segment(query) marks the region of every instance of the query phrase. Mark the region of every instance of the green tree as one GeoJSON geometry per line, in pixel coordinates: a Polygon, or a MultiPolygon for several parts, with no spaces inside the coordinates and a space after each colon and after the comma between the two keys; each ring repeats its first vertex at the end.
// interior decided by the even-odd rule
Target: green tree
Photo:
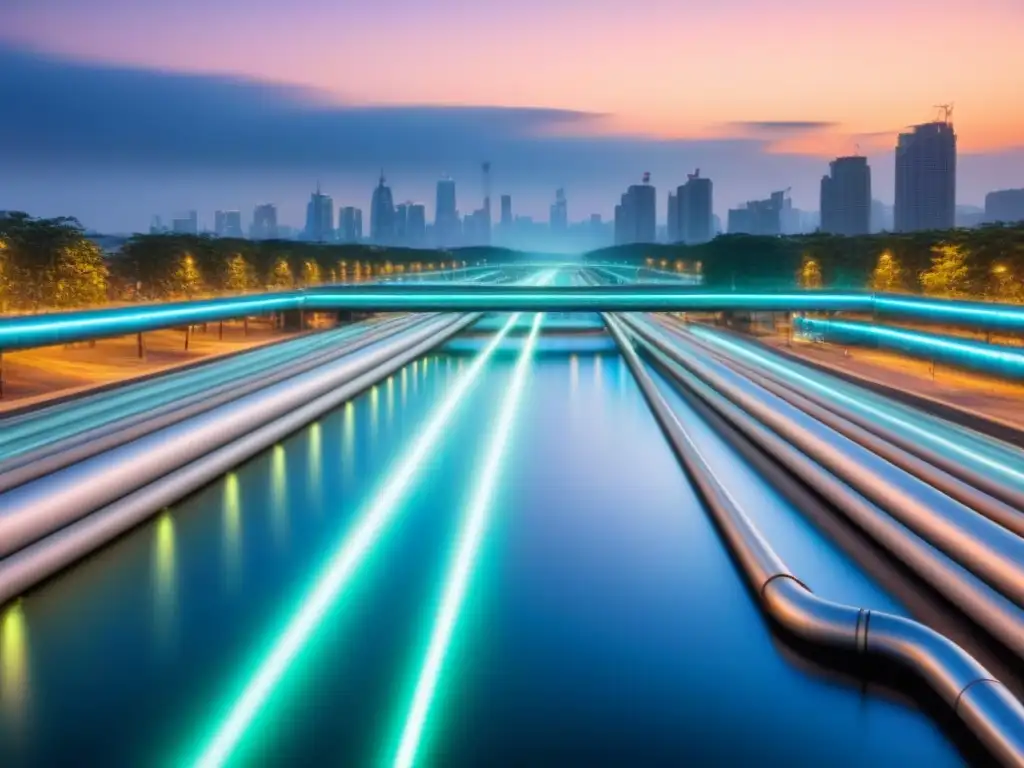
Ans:
{"type": "Polygon", "coordinates": [[[989,290],[990,297],[1003,302],[1021,302],[1024,298],[1024,284],[1015,274],[1013,269],[1005,263],[998,263],[992,266],[989,290]]]}
{"type": "Polygon", "coordinates": [[[303,262],[302,269],[302,284],[307,286],[320,284],[321,280],[321,273],[319,265],[314,259],[307,259],[303,262]]]}
{"type": "Polygon", "coordinates": [[[958,244],[944,243],[934,247],[932,253],[931,267],[920,274],[921,285],[926,295],[949,298],[960,298],[968,293],[968,271],[966,250],[958,244]]]}
{"type": "Polygon", "coordinates": [[[823,282],[820,264],[814,259],[805,256],[802,262],[798,277],[798,283],[801,288],[806,289],[821,289],[823,282]]]}
{"type": "Polygon", "coordinates": [[[109,271],[105,263],[102,251],[94,242],[84,240],[64,246],[57,259],[54,271],[53,305],[62,308],[97,305],[106,302],[107,296],[109,271]]]}
{"type": "Polygon", "coordinates": [[[890,252],[884,251],[879,256],[874,270],[871,275],[870,286],[871,291],[888,292],[900,291],[903,287],[903,271],[901,265],[890,252]]]}
{"type": "Polygon", "coordinates": [[[274,263],[270,278],[270,287],[283,289],[293,287],[294,281],[290,265],[286,257],[280,255],[274,263]]]}
{"type": "Polygon", "coordinates": [[[203,286],[202,277],[195,259],[190,253],[186,253],[178,258],[173,272],[170,277],[168,294],[179,296],[183,295],[186,299],[190,299],[202,290],[203,286]]]}
{"type": "Polygon", "coordinates": [[[256,286],[256,278],[255,271],[242,254],[236,253],[227,259],[224,287],[227,291],[240,292],[248,290],[256,286]]]}

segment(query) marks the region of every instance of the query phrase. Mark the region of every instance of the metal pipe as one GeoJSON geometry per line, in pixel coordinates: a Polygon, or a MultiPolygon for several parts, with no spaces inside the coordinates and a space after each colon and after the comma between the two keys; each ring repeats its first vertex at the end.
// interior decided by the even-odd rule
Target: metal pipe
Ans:
{"type": "MultiPolygon", "coordinates": [[[[778,377],[731,357],[726,353],[694,339],[694,343],[767,391],[780,398],[851,440],[983,515],[1019,536],[1024,536],[1024,515],[1020,510],[981,490],[970,482],[955,476],[894,444],[895,433],[878,425],[866,426],[864,422],[871,424],[870,420],[858,418],[850,411],[834,403],[827,405],[827,399],[794,388],[778,377]]],[[[970,478],[976,473],[965,473],[970,478]]]]}
{"type": "Polygon", "coordinates": [[[0,556],[7,555],[207,453],[361,375],[426,339],[436,339],[446,329],[465,326],[465,320],[459,317],[441,316],[419,328],[403,333],[399,339],[384,341],[381,345],[282,382],[179,424],[173,425],[0,495],[0,556]]]}
{"type": "Polygon", "coordinates": [[[421,317],[413,322],[405,321],[396,327],[374,328],[346,344],[308,356],[297,364],[269,373],[258,371],[257,376],[243,383],[234,380],[171,402],[152,410],[139,413],[70,436],[0,462],[0,493],[169,426],[323,365],[426,321],[421,317]]]}
{"type": "Polygon", "coordinates": [[[700,351],[692,346],[685,355],[658,334],[633,320],[627,323],[649,342],[735,403],[865,496],[886,509],[895,518],[990,584],[1019,606],[1024,606],[1024,540],[916,478],[895,468],[885,460],[817,422],[811,417],[769,394],[767,399],[750,388],[755,386],[721,363],[701,358],[700,351]]]}
{"type": "Polygon", "coordinates": [[[0,606],[98,549],[167,506],[209,483],[231,469],[390,375],[456,334],[477,320],[479,316],[467,316],[449,325],[337,387],[195,460],[183,465],[154,481],[0,560],[0,606]]]}
{"type": "Polygon", "coordinates": [[[765,612],[783,628],[805,641],[818,646],[858,656],[881,656],[916,674],[941,699],[996,760],[1007,766],[1024,767],[1024,706],[980,664],[956,644],[918,623],[880,612],[847,606],[819,598],[792,574],[711,471],[699,448],[687,433],[644,368],[616,318],[604,314],[606,324],[672,448],[695,485],[765,612]]]}
{"type": "Polygon", "coordinates": [[[835,476],[825,471],[813,460],[657,349],[638,334],[636,338],[674,381],[690,390],[771,457],[825,499],[880,545],[1021,659],[1024,659],[1024,611],[940,551],[931,546],[884,511],[835,476]]]}
{"type": "MultiPolygon", "coordinates": [[[[770,379],[871,432],[908,453],[912,454],[1013,508],[1016,513],[1008,524],[1005,510],[991,514],[979,510],[1006,527],[1019,533],[1018,527],[1024,527],[1024,516],[1020,512],[1024,507],[1024,490],[1001,481],[964,461],[943,454],[927,445],[911,433],[903,434],[898,429],[888,427],[851,407],[846,407],[810,388],[799,386],[799,380],[788,379],[765,367],[746,362],[708,343],[705,336],[717,337],[717,333],[708,334],[708,329],[701,328],[698,335],[680,327],[677,323],[658,318],[659,323],[675,334],[690,339],[734,367],[743,366],[746,371],[753,371],[763,377],[770,379]]],[[[1019,451],[999,443],[991,455],[1003,465],[1022,461],[1019,451]]],[[[980,444],[979,435],[961,425],[949,424],[950,429],[967,444],[980,444]]],[[[756,346],[739,342],[748,348],[756,346]]],[[[766,355],[771,354],[766,350],[758,350],[766,355]]],[[[992,446],[986,446],[985,450],[992,450],[992,446]]]]}

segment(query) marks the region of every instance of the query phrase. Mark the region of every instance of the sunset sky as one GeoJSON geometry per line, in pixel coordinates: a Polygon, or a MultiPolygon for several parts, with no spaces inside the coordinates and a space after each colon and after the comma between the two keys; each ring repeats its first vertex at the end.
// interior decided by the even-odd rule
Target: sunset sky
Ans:
{"type": "Polygon", "coordinates": [[[659,189],[659,216],[664,218],[664,194],[696,166],[716,181],[715,212],[788,186],[798,207],[817,209],[817,184],[831,156],[859,151],[871,158],[875,197],[892,202],[892,146],[898,129],[934,118],[937,104],[953,103],[961,156],[957,202],[979,205],[989,189],[1024,185],[1024,3],[1019,0],[792,0],[784,4],[739,0],[692,3],[669,0],[550,2],[299,0],[287,3],[254,0],[6,0],[0,6],[0,98],[13,109],[0,123],[0,159],[14,170],[0,181],[0,208],[25,208],[41,214],[78,213],[88,224],[109,229],[142,228],[154,212],[169,216],[185,209],[242,208],[265,200],[278,202],[284,220],[300,224],[303,202],[318,177],[338,203],[367,206],[377,168],[384,167],[399,199],[422,199],[433,210],[432,181],[447,171],[459,180],[461,209],[478,204],[480,185],[475,167],[486,158],[494,165],[494,193],[513,192],[517,212],[543,217],[556,186],[566,186],[573,220],[594,212],[609,216],[618,193],[648,170],[659,189]]]}

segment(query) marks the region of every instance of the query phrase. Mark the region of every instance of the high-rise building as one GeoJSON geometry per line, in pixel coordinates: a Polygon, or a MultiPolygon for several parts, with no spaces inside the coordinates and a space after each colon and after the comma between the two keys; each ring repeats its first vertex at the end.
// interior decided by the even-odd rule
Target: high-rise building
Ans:
{"type": "Polygon", "coordinates": [[[682,240],[679,225],[679,207],[677,203],[677,193],[671,191],[668,193],[667,214],[667,241],[670,243],[675,243],[682,240]]]}
{"type": "Polygon", "coordinates": [[[395,213],[394,220],[392,241],[396,244],[401,245],[406,245],[407,237],[407,232],[408,210],[411,204],[409,202],[396,205],[394,209],[395,213]]]}
{"type": "Polygon", "coordinates": [[[436,243],[439,247],[448,247],[456,244],[459,237],[460,224],[456,203],[456,190],[455,181],[448,176],[437,181],[436,194],[435,221],[434,228],[436,243]]]}
{"type": "Polygon", "coordinates": [[[172,231],[176,234],[181,234],[194,235],[198,234],[198,219],[196,210],[191,210],[183,217],[172,219],[172,231]]]}
{"type": "Polygon", "coordinates": [[[253,215],[253,220],[250,235],[253,239],[275,239],[279,237],[277,218],[277,210],[275,205],[271,204],[263,204],[255,207],[253,215]]]}
{"type": "Polygon", "coordinates": [[[215,212],[215,221],[214,232],[219,237],[223,237],[240,238],[244,236],[241,224],[241,213],[238,211],[221,211],[219,210],[215,212]]]}
{"type": "Polygon", "coordinates": [[[1024,222],[1024,189],[1011,189],[991,192],[986,195],[984,221],[1009,223],[1024,222]]]}
{"type": "Polygon", "coordinates": [[[656,189],[650,183],[650,173],[645,173],[641,185],[631,185],[622,197],[615,211],[615,244],[648,243],[655,242],[657,233],[656,220],[656,189]]]}
{"type": "Polygon", "coordinates": [[[407,204],[406,234],[407,244],[414,247],[421,247],[425,244],[426,232],[426,228],[425,205],[413,203],[407,204]]]}
{"type": "Polygon", "coordinates": [[[560,188],[556,190],[555,201],[550,207],[550,212],[549,223],[552,233],[564,233],[568,227],[568,221],[567,200],[564,189],[560,188]]]}
{"type": "Polygon", "coordinates": [[[362,238],[362,210],[349,206],[347,206],[339,210],[339,224],[338,229],[339,238],[342,242],[351,243],[359,242],[362,238]]]}
{"type": "Polygon", "coordinates": [[[740,233],[768,236],[777,236],[782,234],[782,217],[783,211],[787,206],[788,199],[785,191],[773,192],[767,200],[749,201],[742,208],[728,210],[728,230],[729,234],[740,233]]]}
{"type": "Polygon", "coordinates": [[[333,199],[328,195],[322,194],[319,182],[307,205],[306,224],[304,233],[305,239],[315,242],[328,242],[334,239],[333,199]]]}
{"type": "Polygon", "coordinates": [[[895,205],[895,230],[899,232],[950,229],[955,225],[956,192],[956,135],[949,119],[915,126],[911,132],[899,134],[895,155],[896,174],[895,205]]]}
{"type": "Polygon", "coordinates": [[[510,228],[513,222],[512,205],[512,200],[511,195],[506,194],[501,196],[500,200],[501,212],[500,224],[505,229],[510,228]]]}
{"type": "Polygon", "coordinates": [[[688,175],[686,184],[677,188],[676,195],[678,239],[688,244],[700,244],[711,240],[715,235],[713,220],[713,184],[709,178],[700,176],[700,168],[688,175]]]}
{"type": "Polygon", "coordinates": [[[372,195],[370,213],[370,237],[372,242],[382,244],[394,243],[395,237],[395,209],[391,189],[385,184],[386,180],[382,170],[378,184],[372,195]]]}
{"type": "Polygon", "coordinates": [[[830,163],[830,173],[822,178],[820,192],[821,231],[838,235],[853,236],[870,234],[871,228],[871,172],[866,158],[861,156],[838,157],[830,163]]]}

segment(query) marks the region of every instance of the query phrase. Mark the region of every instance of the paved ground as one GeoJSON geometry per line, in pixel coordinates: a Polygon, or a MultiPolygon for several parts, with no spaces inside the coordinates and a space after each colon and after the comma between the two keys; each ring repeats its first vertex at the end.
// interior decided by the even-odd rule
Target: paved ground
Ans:
{"type": "Polygon", "coordinates": [[[796,340],[789,347],[785,336],[770,335],[759,337],[762,342],[823,366],[922,397],[931,399],[1003,422],[1018,428],[1024,427],[1024,384],[1016,383],[972,373],[891,353],[859,348],[845,349],[841,346],[796,340]]]}
{"type": "Polygon", "coordinates": [[[246,335],[241,322],[225,322],[222,341],[217,323],[210,323],[204,333],[203,326],[195,326],[186,351],[184,331],[171,329],[151,332],[144,335],[146,351],[144,360],[138,357],[136,336],[130,336],[8,353],[3,354],[4,397],[0,402],[0,412],[47,400],[55,396],[64,396],[98,386],[130,379],[191,364],[205,358],[221,356],[267,344],[284,338],[289,334],[272,328],[266,320],[251,320],[246,335]]]}

